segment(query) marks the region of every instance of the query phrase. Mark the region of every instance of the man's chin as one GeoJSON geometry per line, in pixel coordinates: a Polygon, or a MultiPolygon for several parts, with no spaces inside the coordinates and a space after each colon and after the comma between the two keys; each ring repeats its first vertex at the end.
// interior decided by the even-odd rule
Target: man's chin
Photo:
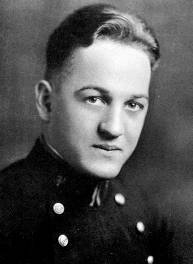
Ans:
{"type": "Polygon", "coordinates": [[[112,179],[118,176],[119,172],[120,172],[120,168],[110,167],[107,166],[105,167],[100,166],[98,167],[95,166],[95,167],[91,169],[90,167],[87,171],[87,173],[90,175],[97,178],[106,179],[112,179]]]}

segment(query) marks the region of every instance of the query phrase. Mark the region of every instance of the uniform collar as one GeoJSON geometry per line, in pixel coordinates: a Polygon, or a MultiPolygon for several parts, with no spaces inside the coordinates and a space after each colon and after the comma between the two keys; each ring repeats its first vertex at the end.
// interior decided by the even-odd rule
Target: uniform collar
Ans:
{"type": "Polygon", "coordinates": [[[47,144],[43,136],[41,136],[36,142],[34,147],[28,157],[28,158],[33,164],[33,166],[36,166],[46,174],[48,181],[52,182],[55,186],[60,196],[68,202],[73,203],[80,206],[87,205],[93,207],[97,206],[101,206],[108,192],[109,180],[106,180],[77,173],[68,163],[64,161],[57,151],[51,146],[47,144]]]}

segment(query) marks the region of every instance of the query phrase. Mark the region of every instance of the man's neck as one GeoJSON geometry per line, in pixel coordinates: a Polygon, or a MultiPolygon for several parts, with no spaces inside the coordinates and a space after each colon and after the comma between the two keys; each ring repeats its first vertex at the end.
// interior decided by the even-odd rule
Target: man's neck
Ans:
{"type": "Polygon", "coordinates": [[[48,152],[52,155],[54,155],[55,158],[58,158],[63,160],[63,158],[61,154],[50,144],[43,134],[40,136],[40,140],[43,145],[48,152]]]}

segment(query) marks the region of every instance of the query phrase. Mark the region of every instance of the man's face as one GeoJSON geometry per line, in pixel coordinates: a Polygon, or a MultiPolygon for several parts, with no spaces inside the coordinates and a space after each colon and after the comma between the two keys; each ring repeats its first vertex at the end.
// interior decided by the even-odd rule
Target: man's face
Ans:
{"type": "Polygon", "coordinates": [[[49,127],[49,141],[63,157],[66,161],[80,172],[86,173],[103,178],[112,178],[117,176],[126,160],[130,157],[136,146],[143,126],[148,107],[149,84],[151,75],[150,61],[146,53],[140,49],[108,40],[97,40],[90,46],[86,48],[79,48],[74,52],[72,73],[64,80],[58,92],[54,92],[49,127]]]}

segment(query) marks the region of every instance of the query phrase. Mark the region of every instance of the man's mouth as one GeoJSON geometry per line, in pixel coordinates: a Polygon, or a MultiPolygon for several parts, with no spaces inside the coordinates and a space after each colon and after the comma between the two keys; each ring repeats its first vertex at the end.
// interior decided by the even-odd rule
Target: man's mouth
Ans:
{"type": "Polygon", "coordinates": [[[93,147],[101,149],[108,151],[121,151],[122,149],[115,145],[103,144],[94,144],[93,147]]]}

